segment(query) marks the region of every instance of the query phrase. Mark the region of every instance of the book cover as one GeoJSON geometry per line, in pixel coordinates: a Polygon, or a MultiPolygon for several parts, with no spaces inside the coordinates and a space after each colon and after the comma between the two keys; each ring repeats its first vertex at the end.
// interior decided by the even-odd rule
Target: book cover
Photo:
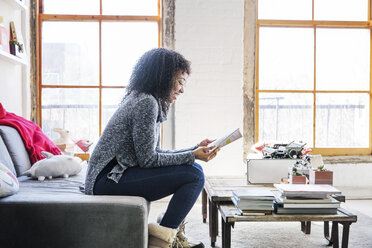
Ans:
{"type": "Polygon", "coordinates": [[[234,197],[238,200],[250,199],[251,200],[266,200],[270,201],[274,200],[275,196],[270,189],[266,188],[257,188],[251,187],[253,188],[249,188],[239,189],[232,192],[234,197]]]}
{"type": "Polygon", "coordinates": [[[279,207],[276,209],[276,213],[279,214],[307,214],[305,215],[314,214],[337,214],[337,208],[333,208],[327,209],[328,208],[312,209],[300,208],[292,209],[291,209],[279,207]]]}
{"type": "Polygon", "coordinates": [[[296,195],[300,194],[305,195],[314,195],[319,194],[317,195],[327,194],[325,195],[334,194],[339,194],[342,192],[341,191],[332,186],[325,184],[275,184],[273,185],[284,195],[296,195]]]}
{"type": "Polygon", "coordinates": [[[238,208],[242,210],[272,210],[273,208],[273,201],[265,203],[260,203],[262,202],[256,203],[248,202],[242,201],[244,202],[238,201],[233,197],[231,199],[234,205],[238,208]]]}
{"type": "Polygon", "coordinates": [[[216,150],[214,149],[220,148],[242,137],[242,135],[239,128],[237,128],[237,129],[230,133],[216,140],[208,145],[209,147],[212,146],[216,146],[210,151],[216,150]]]}
{"type": "Polygon", "coordinates": [[[333,198],[329,196],[327,196],[327,198],[320,199],[316,198],[288,198],[281,195],[282,196],[276,196],[275,199],[276,202],[284,204],[282,203],[331,203],[333,198]]]}
{"type": "Polygon", "coordinates": [[[284,203],[283,206],[285,208],[320,208],[338,208],[340,207],[340,203],[339,202],[337,203],[310,203],[294,204],[284,203]]]}
{"type": "Polygon", "coordinates": [[[275,203],[274,204],[274,212],[278,214],[305,214],[303,215],[312,214],[337,214],[338,209],[336,208],[283,208],[283,204],[275,203]]]}
{"type": "Polygon", "coordinates": [[[306,193],[301,193],[292,192],[288,193],[282,193],[283,197],[285,197],[289,199],[303,198],[304,199],[325,199],[331,194],[324,194],[306,193]]]}
{"type": "Polygon", "coordinates": [[[18,57],[23,58],[24,58],[25,54],[24,44],[22,35],[21,33],[17,33],[16,30],[15,25],[13,21],[11,21],[10,24],[10,42],[9,40],[10,46],[10,53],[18,57]]]}
{"type": "Polygon", "coordinates": [[[256,211],[250,211],[248,212],[244,210],[244,211],[235,206],[236,210],[237,210],[238,214],[245,216],[262,216],[267,214],[271,214],[272,212],[272,211],[262,212],[258,210],[256,211]]]}
{"type": "Polygon", "coordinates": [[[9,43],[9,34],[7,29],[2,25],[0,25],[0,49],[8,53],[10,52],[9,43]]]}

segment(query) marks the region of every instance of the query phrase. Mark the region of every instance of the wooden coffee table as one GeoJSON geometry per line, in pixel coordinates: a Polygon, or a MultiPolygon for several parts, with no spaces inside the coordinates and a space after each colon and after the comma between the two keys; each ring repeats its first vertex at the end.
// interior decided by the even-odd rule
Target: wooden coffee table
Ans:
{"type": "MultiPolygon", "coordinates": [[[[207,206],[209,202],[209,233],[211,240],[211,246],[214,247],[218,233],[218,210],[221,214],[222,218],[222,247],[230,247],[231,236],[231,226],[234,226],[235,222],[259,221],[272,222],[272,221],[301,222],[301,229],[305,234],[310,234],[311,228],[311,221],[324,221],[324,236],[329,241],[329,245],[333,244],[334,247],[338,247],[338,224],[342,224],[343,228],[342,247],[347,247],[348,245],[349,228],[350,224],[357,221],[357,216],[341,208],[337,215],[276,215],[276,214],[261,216],[242,216],[237,214],[231,203],[232,191],[240,188],[251,187],[266,187],[274,189],[272,185],[248,185],[246,177],[208,177],[206,179],[204,188],[202,192],[202,209],[203,221],[205,224],[207,217],[207,206]],[[333,221],[332,230],[332,236],[329,235],[329,221],[333,221]]],[[[336,198],[341,201],[345,201],[345,197],[341,195],[336,196],[336,198]]]]}

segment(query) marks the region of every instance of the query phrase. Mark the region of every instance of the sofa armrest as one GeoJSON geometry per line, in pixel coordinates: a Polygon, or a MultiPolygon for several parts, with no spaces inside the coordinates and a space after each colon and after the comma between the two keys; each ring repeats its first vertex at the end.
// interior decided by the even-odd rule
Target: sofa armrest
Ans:
{"type": "Polygon", "coordinates": [[[0,200],[0,226],[2,230],[0,232],[0,245],[6,247],[24,247],[36,245],[38,247],[77,247],[81,248],[86,247],[125,247],[130,248],[147,247],[148,225],[148,203],[144,198],[127,196],[109,196],[65,195],[24,195],[17,198],[17,194],[0,200]]]}

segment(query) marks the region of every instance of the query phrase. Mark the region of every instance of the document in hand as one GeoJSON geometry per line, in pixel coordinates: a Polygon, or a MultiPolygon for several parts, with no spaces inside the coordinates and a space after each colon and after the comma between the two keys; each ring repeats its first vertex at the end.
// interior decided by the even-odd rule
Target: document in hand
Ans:
{"type": "Polygon", "coordinates": [[[239,128],[224,136],[209,144],[209,148],[210,146],[214,146],[216,147],[211,150],[212,151],[220,147],[222,147],[242,137],[242,135],[239,129],[239,128]]]}

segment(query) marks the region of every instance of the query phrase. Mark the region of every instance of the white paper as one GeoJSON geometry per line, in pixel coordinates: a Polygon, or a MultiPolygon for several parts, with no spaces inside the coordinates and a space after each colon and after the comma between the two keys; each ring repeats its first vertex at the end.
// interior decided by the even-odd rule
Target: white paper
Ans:
{"type": "Polygon", "coordinates": [[[224,136],[209,144],[208,147],[213,146],[215,146],[216,147],[211,150],[212,151],[220,147],[222,147],[242,137],[242,135],[239,129],[239,128],[224,136]]]}

